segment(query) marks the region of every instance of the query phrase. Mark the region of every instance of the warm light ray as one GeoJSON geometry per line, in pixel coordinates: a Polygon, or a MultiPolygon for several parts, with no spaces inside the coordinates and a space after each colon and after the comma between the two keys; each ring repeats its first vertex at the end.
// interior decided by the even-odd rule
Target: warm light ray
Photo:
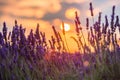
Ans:
{"type": "MultiPolygon", "coordinates": [[[[65,31],[69,31],[70,29],[70,25],[66,23],[64,23],[64,25],[65,31]]],[[[60,26],[61,29],[63,29],[62,24],[60,26]]]]}

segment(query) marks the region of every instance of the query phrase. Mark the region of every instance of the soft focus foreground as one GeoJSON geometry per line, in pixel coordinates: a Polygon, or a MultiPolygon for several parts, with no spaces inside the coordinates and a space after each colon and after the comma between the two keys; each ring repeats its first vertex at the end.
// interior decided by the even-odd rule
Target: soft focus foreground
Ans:
{"type": "Polygon", "coordinates": [[[91,15],[93,18],[93,24],[90,28],[89,24],[89,20],[87,17],[86,22],[86,30],[88,34],[86,39],[86,35],[84,35],[79,18],[77,12],[75,12],[75,24],[77,36],[77,38],[73,36],[71,37],[75,42],[78,46],[78,51],[73,54],[70,54],[70,50],[68,44],[67,45],[66,32],[64,22],[62,22],[62,27],[63,37],[61,37],[61,34],[56,30],[54,26],[52,26],[53,32],[55,33],[51,36],[51,40],[47,41],[45,32],[39,32],[39,24],[37,24],[37,28],[34,34],[32,29],[29,35],[25,37],[25,33],[26,29],[21,26],[23,25],[19,25],[16,20],[12,32],[8,32],[7,27],[5,21],[3,24],[3,29],[1,33],[0,31],[0,80],[119,80],[120,78],[120,47],[118,37],[119,39],[120,25],[119,20],[119,16],[115,16],[115,6],[113,6],[111,20],[108,21],[107,16],[106,14],[105,19],[105,23],[102,23],[101,18],[101,13],[99,13],[98,20],[99,21],[94,21],[94,15],[92,5],[92,3],[90,3],[90,7],[91,15]]]}

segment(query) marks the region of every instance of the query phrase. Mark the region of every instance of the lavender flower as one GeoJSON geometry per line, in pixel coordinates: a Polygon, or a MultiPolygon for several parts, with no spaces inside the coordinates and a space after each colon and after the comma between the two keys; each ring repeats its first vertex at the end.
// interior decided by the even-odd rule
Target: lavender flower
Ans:
{"type": "Polygon", "coordinates": [[[40,34],[39,29],[39,24],[37,24],[36,32],[35,35],[36,39],[40,40],[40,35],[39,32],[40,34]]]}
{"type": "Polygon", "coordinates": [[[52,28],[54,32],[55,36],[57,40],[57,42],[59,42],[59,38],[56,30],[54,26],[52,26],[52,28]]]}
{"type": "Polygon", "coordinates": [[[53,49],[55,49],[55,44],[56,42],[54,37],[52,35],[51,38],[53,46],[53,49]]]}
{"type": "Polygon", "coordinates": [[[9,48],[8,50],[7,43],[6,45],[2,45],[2,47],[0,49],[0,54],[3,59],[6,59],[8,54],[9,48]]]}
{"type": "Polygon", "coordinates": [[[111,22],[111,28],[112,34],[115,30],[114,25],[114,21],[115,11],[115,7],[114,5],[112,9],[111,22]]]}
{"type": "Polygon", "coordinates": [[[109,25],[107,16],[105,16],[105,35],[107,30],[107,29],[109,25]]]}
{"type": "Polygon", "coordinates": [[[77,22],[79,26],[81,24],[79,19],[77,11],[75,13],[75,19],[77,22]]]}
{"type": "Polygon", "coordinates": [[[7,41],[7,29],[5,21],[3,24],[3,36],[6,41],[7,41]]]}
{"type": "Polygon", "coordinates": [[[109,45],[111,41],[110,40],[111,33],[109,28],[108,32],[107,39],[107,44],[109,45]]]}
{"type": "Polygon", "coordinates": [[[100,26],[101,23],[101,14],[103,13],[99,12],[98,22],[100,26]]]}
{"type": "Polygon", "coordinates": [[[35,39],[33,33],[33,31],[32,28],[28,37],[28,40],[29,44],[33,45],[34,47],[35,43],[35,39]]]}
{"type": "Polygon", "coordinates": [[[86,18],[86,25],[87,29],[86,27],[87,31],[89,28],[89,20],[90,19],[86,18]]]}
{"type": "Polygon", "coordinates": [[[50,48],[53,49],[53,46],[51,40],[49,40],[50,48]]]}
{"type": "Polygon", "coordinates": [[[40,32],[42,38],[42,42],[45,43],[46,43],[45,32],[40,32]]]}
{"type": "Polygon", "coordinates": [[[115,29],[118,25],[119,27],[119,16],[116,16],[115,29]]]}
{"type": "Polygon", "coordinates": [[[100,27],[98,22],[97,21],[94,25],[94,28],[96,32],[99,32],[100,31],[100,27]]]}
{"type": "Polygon", "coordinates": [[[93,30],[93,29],[94,28],[90,27],[91,36],[94,37],[93,30]]]}
{"type": "Polygon", "coordinates": [[[102,33],[106,34],[104,23],[102,25],[102,33]]]}
{"type": "Polygon", "coordinates": [[[25,45],[26,41],[26,38],[24,33],[24,29],[22,29],[22,25],[20,25],[20,45],[25,45]]]}
{"type": "Polygon", "coordinates": [[[94,16],[93,11],[92,3],[90,3],[90,6],[91,16],[94,16]]]}
{"type": "Polygon", "coordinates": [[[117,45],[117,34],[116,35],[115,33],[114,40],[117,45]]]}
{"type": "Polygon", "coordinates": [[[17,21],[16,19],[15,22],[15,26],[18,26],[17,21]]]}
{"type": "Polygon", "coordinates": [[[1,32],[0,33],[0,45],[2,46],[4,43],[3,36],[1,32]]]}
{"type": "Polygon", "coordinates": [[[38,48],[36,48],[39,54],[37,54],[43,56],[45,52],[44,48],[40,45],[38,46],[36,47],[38,48]]]}
{"type": "Polygon", "coordinates": [[[8,40],[10,40],[11,35],[11,31],[10,33],[9,31],[8,40]]]}

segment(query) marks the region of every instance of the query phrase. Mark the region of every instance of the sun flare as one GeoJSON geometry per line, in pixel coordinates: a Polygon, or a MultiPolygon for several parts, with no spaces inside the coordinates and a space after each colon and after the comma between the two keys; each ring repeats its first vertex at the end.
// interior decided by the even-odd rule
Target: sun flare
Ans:
{"type": "MultiPolygon", "coordinates": [[[[69,31],[70,29],[70,25],[66,23],[64,23],[64,27],[65,31],[69,31]]],[[[60,26],[61,29],[63,29],[62,24],[60,26]]]]}

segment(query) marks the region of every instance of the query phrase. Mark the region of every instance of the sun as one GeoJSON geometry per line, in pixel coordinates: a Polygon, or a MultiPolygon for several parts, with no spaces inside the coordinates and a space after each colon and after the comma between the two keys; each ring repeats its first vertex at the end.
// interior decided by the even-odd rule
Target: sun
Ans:
{"type": "MultiPolygon", "coordinates": [[[[66,23],[64,23],[64,27],[65,31],[69,31],[70,29],[70,25],[66,23]]],[[[62,24],[60,26],[61,29],[63,29],[62,24]]]]}

